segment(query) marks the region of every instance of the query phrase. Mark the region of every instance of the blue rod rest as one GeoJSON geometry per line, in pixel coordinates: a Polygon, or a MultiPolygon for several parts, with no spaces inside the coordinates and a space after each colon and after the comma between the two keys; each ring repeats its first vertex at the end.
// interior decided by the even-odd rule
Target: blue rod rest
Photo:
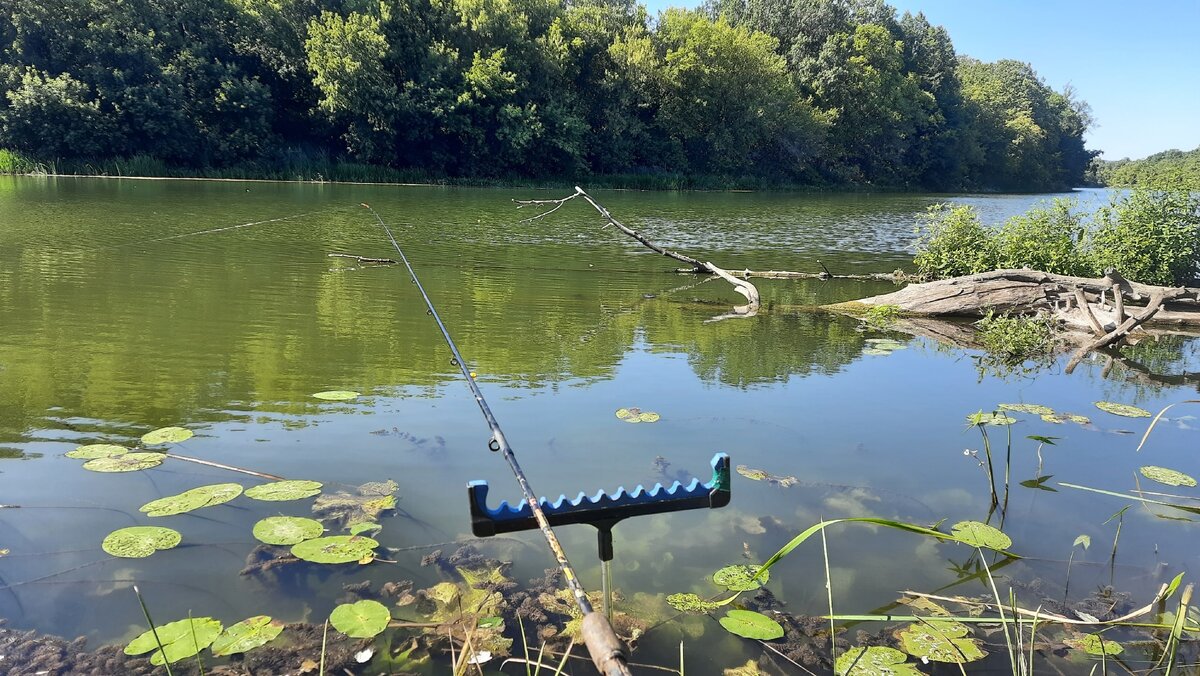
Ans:
{"type": "MultiPolygon", "coordinates": [[[[618,521],[629,517],[702,508],[719,508],[728,504],[731,498],[730,485],[730,457],[724,453],[716,453],[711,462],[713,472],[712,479],[705,484],[694,478],[686,487],[677,481],[667,488],[660,483],[648,490],[639,484],[631,493],[620,487],[611,497],[602,490],[591,497],[582,492],[572,501],[562,494],[554,503],[543,497],[538,501],[551,526],[588,523],[608,531],[618,521]]],[[[533,529],[538,527],[529,504],[521,503],[514,507],[503,500],[495,510],[487,507],[488,487],[487,481],[470,481],[468,487],[473,534],[480,537],[488,537],[503,533],[533,529]]]]}

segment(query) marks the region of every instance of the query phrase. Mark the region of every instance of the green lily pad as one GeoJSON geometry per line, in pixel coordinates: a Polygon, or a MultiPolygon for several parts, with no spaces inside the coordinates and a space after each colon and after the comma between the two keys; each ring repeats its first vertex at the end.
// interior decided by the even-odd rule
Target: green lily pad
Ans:
{"type": "Polygon", "coordinates": [[[371,638],[382,632],[387,626],[391,618],[390,613],[386,606],[374,600],[362,600],[355,603],[342,604],[336,607],[330,615],[330,623],[340,632],[354,638],[371,638]]]}
{"type": "Polygon", "coordinates": [[[201,617],[178,620],[158,627],[153,631],[147,631],[138,636],[125,647],[124,652],[128,655],[140,655],[153,650],[150,663],[163,666],[165,652],[165,661],[173,663],[195,655],[201,650],[208,647],[222,632],[222,623],[210,617],[201,617]],[[158,642],[162,642],[163,650],[158,650],[158,642]]]}
{"type": "Polygon", "coordinates": [[[490,616],[488,617],[484,617],[479,619],[476,626],[483,629],[500,628],[503,626],[503,618],[499,616],[490,616]]]}
{"type": "Polygon", "coordinates": [[[1045,414],[1041,416],[1044,421],[1056,424],[1060,424],[1066,422],[1070,422],[1084,426],[1091,424],[1090,418],[1082,415],[1067,413],[1054,413],[1052,414],[1045,414]]]}
{"type": "Polygon", "coordinates": [[[369,537],[354,535],[345,536],[329,536],[308,540],[294,545],[291,549],[291,553],[298,558],[315,563],[325,563],[334,564],[360,561],[374,556],[374,549],[378,546],[378,542],[369,537]]]}
{"type": "Polygon", "coordinates": [[[1033,404],[1011,404],[1001,403],[998,408],[1002,410],[1008,410],[1042,416],[1045,415],[1052,415],[1056,412],[1052,408],[1041,405],[1033,404]]]}
{"type": "Polygon", "coordinates": [[[111,555],[124,558],[143,558],[152,555],[155,551],[170,549],[178,545],[181,541],[181,535],[176,531],[168,528],[149,526],[137,526],[120,529],[112,532],[102,541],[102,549],[111,555]]]}
{"type": "Polygon", "coordinates": [[[759,569],[758,565],[731,565],[720,569],[713,574],[713,582],[719,586],[724,587],[730,591],[750,591],[762,587],[769,579],[769,571],[764,571],[758,579],[752,579],[759,569]]]}
{"type": "Polygon", "coordinates": [[[253,534],[256,539],[267,544],[276,545],[293,545],[311,539],[319,537],[324,531],[322,524],[316,520],[300,517],[278,516],[262,519],[253,526],[253,534]]]}
{"type": "Polygon", "coordinates": [[[1114,641],[1103,639],[1099,634],[1086,634],[1079,638],[1067,638],[1063,640],[1064,644],[1070,647],[1082,650],[1091,655],[1099,656],[1104,655],[1112,656],[1123,653],[1123,646],[1114,641]]]}
{"type": "Polygon", "coordinates": [[[140,511],[152,517],[169,516],[189,512],[201,508],[225,503],[241,495],[243,489],[241,485],[234,483],[225,483],[197,487],[176,495],[164,497],[150,502],[140,507],[140,511]]]}
{"type": "Polygon", "coordinates": [[[250,498],[263,501],[285,501],[301,499],[318,495],[322,486],[321,482],[302,480],[283,480],[252,487],[245,491],[245,495],[250,498]]]}
{"type": "Polygon", "coordinates": [[[141,438],[142,443],[148,446],[159,445],[169,443],[180,443],[193,437],[193,433],[188,429],[175,426],[156,429],[143,435],[141,438]]]}
{"type": "Polygon", "coordinates": [[[972,546],[981,547],[997,550],[1005,550],[1012,546],[1011,538],[998,529],[983,523],[975,521],[964,521],[952,525],[951,534],[972,546]]]}
{"type": "Polygon", "coordinates": [[[891,350],[874,347],[870,347],[863,349],[862,354],[870,356],[886,356],[891,354],[893,352],[891,350]]]}
{"type": "Polygon", "coordinates": [[[359,522],[350,525],[348,529],[350,535],[373,534],[382,530],[382,525],[374,522],[359,522]]]}
{"type": "Polygon", "coordinates": [[[88,445],[82,445],[71,451],[66,453],[66,457],[77,459],[91,459],[108,458],[123,455],[129,452],[126,448],[112,444],[92,444],[88,445]]]}
{"type": "Polygon", "coordinates": [[[166,456],[162,453],[150,452],[131,452],[115,456],[95,458],[84,463],[83,468],[90,471],[110,473],[137,471],[158,466],[162,463],[166,456]]]}
{"type": "Polygon", "coordinates": [[[718,621],[729,632],[745,638],[757,640],[774,640],[784,636],[784,630],[778,622],[758,612],[734,609],[730,611],[718,621]]]}
{"type": "Polygon", "coordinates": [[[979,660],[987,655],[977,640],[967,637],[969,631],[967,627],[958,622],[942,620],[928,620],[927,623],[915,623],[900,631],[896,635],[903,650],[912,656],[937,662],[962,664],[979,660]]]}
{"type": "Polygon", "coordinates": [[[923,673],[910,664],[906,664],[908,655],[896,649],[884,646],[872,646],[870,647],[855,647],[839,655],[835,663],[834,670],[835,676],[917,676],[923,673]]]}
{"type": "Polygon", "coordinates": [[[652,412],[644,412],[639,408],[635,407],[618,409],[615,414],[620,419],[630,423],[651,423],[656,422],[662,418],[658,413],[652,412]]]}
{"type": "Polygon", "coordinates": [[[1011,425],[1017,422],[1016,419],[1001,413],[987,413],[980,411],[966,417],[968,424],[972,426],[984,425],[1001,426],[1011,425]]]}
{"type": "Polygon", "coordinates": [[[679,593],[666,596],[666,601],[673,608],[681,612],[706,613],[716,610],[721,607],[722,603],[706,601],[694,593],[679,593]]]}
{"type": "Polygon", "coordinates": [[[1142,466],[1139,471],[1146,478],[1159,483],[1170,486],[1176,486],[1197,487],[1197,481],[1192,477],[1172,469],[1155,466],[1142,466]]]}
{"type": "Polygon", "coordinates": [[[248,618],[229,627],[217,638],[213,642],[211,646],[212,652],[215,656],[224,656],[240,653],[244,653],[261,646],[278,637],[284,628],[284,623],[265,615],[261,615],[248,618]]]}
{"type": "Polygon", "coordinates": [[[1130,417],[1153,417],[1150,412],[1135,406],[1104,401],[1095,402],[1096,407],[1106,412],[1121,416],[1130,417]]]}
{"type": "Polygon", "coordinates": [[[342,390],[332,390],[315,393],[312,396],[319,399],[331,401],[347,401],[355,399],[362,394],[358,392],[342,390]]]}

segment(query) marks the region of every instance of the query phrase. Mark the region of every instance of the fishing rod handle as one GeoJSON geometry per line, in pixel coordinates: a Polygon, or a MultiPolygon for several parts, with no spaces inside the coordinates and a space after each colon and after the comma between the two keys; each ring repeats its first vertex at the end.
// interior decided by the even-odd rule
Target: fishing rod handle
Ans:
{"type": "Polygon", "coordinates": [[[583,617],[581,633],[586,647],[598,671],[605,676],[632,676],[627,663],[627,653],[624,645],[615,633],[607,618],[601,613],[592,612],[583,617]]]}

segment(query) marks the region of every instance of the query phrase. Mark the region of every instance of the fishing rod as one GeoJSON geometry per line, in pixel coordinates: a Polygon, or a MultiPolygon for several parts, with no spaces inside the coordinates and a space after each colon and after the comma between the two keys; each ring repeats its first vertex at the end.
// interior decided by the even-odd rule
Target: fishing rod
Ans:
{"type": "Polygon", "coordinates": [[[582,635],[586,647],[596,668],[606,676],[632,676],[628,666],[626,649],[604,614],[595,612],[589,599],[554,532],[547,516],[519,464],[511,447],[479,388],[475,379],[410,263],[391,230],[375,210],[366,203],[361,204],[375,217],[403,262],[424,300],[428,310],[441,332],[453,356],[453,363],[459,367],[491,431],[490,450],[501,453],[516,478],[525,500],[552,553],[582,615],[582,635]]]}

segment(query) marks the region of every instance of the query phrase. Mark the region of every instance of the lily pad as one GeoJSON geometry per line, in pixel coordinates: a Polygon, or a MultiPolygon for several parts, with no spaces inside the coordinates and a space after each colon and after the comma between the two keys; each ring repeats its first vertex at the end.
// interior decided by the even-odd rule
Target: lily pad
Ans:
{"type": "Polygon", "coordinates": [[[315,393],[312,396],[319,399],[330,401],[347,401],[355,399],[362,394],[358,392],[342,390],[332,390],[315,393]]]}
{"type": "Polygon", "coordinates": [[[999,426],[1011,425],[1017,422],[1016,419],[1001,413],[987,413],[980,411],[966,417],[968,424],[972,426],[986,425],[999,426]]]}
{"type": "Polygon", "coordinates": [[[162,463],[166,456],[162,453],[150,452],[130,452],[124,454],[108,457],[95,458],[84,463],[83,468],[90,471],[110,473],[137,471],[158,466],[162,463]]]}
{"type": "Polygon", "coordinates": [[[141,438],[142,443],[148,446],[159,445],[169,443],[180,443],[194,437],[193,432],[185,428],[173,426],[156,429],[143,435],[141,438]]]}
{"type": "Polygon", "coordinates": [[[1070,422],[1084,426],[1091,424],[1091,420],[1086,416],[1068,413],[1054,413],[1052,414],[1045,414],[1041,416],[1044,421],[1056,424],[1060,424],[1066,422],[1070,422]]]}
{"type": "Polygon", "coordinates": [[[173,496],[169,496],[152,501],[140,507],[140,511],[152,517],[169,516],[189,512],[201,508],[225,503],[241,495],[243,489],[241,485],[234,483],[225,483],[198,487],[173,496]]]}
{"type": "Polygon", "coordinates": [[[1170,486],[1176,486],[1197,487],[1197,481],[1192,477],[1172,469],[1155,466],[1142,466],[1139,471],[1146,478],[1159,483],[1170,486]]]}
{"type": "Polygon", "coordinates": [[[764,571],[758,579],[752,579],[759,569],[758,565],[731,565],[720,569],[713,574],[713,582],[719,586],[724,587],[730,591],[750,591],[762,587],[769,579],[769,571],[764,571]]]}
{"type": "Polygon", "coordinates": [[[392,480],[382,482],[370,482],[357,487],[358,496],[344,491],[323,494],[316,498],[312,506],[312,512],[317,518],[338,528],[347,527],[364,522],[375,522],[383,512],[394,509],[396,505],[396,499],[393,494],[399,486],[392,480]]]}
{"type": "Polygon", "coordinates": [[[224,656],[240,653],[244,653],[261,646],[278,637],[284,628],[284,623],[265,615],[261,615],[248,618],[229,627],[211,644],[212,653],[216,656],[224,656]]]}
{"type": "Polygon", "coordinates": [[[757,640],[774,640],[784,636],[784,630],[778,622],[758,612],[734,609],[730,611],[718,621],[729,632],[745,638],[757,640]]]}
{"type": "Polygon", "coordinates": [[[285,501],[301,499],[318,495],[322,486],[321,482],[302,480],[284,480],[255,486],[246,490],[245,495],[250,498],[263,501],[285,501]]]}
{"type": "Polygon", "coordinates": [[[126,448],[112,444],[92,444],[88,445],[82,445],[71,451],[66,453],[66,457],[77,459],[89,459],[108,458],[123,455],[129,452],[126,448]]]}
{"type": "Polygon", "coordinates": [[[834,666],[835,676],[917,676],[923,674],[911,664],[906,664],[908,655],[896,649],[884,646],[873,646],[869,647],[855,647],[839,655],[834,666]]]}
{"type": "Polygon", "coordinates": [[[886,356],[891,354],[893,352],[889,350],[876,347],[868,347],[863,350],[862,353],[869,356],[886,356]]]}
{"type": "Polygon", "coordinates": [[[371,600],[362,600],[355,603],[342,604],[336,607],[330,615],[330,623],[340,632],[354,638],[371,638],[385,630],[391,618],[388,608],[377,601],[371,600]]]}
{"type": "Polygon", "coordinates": [[[658,413],[652,412],[644,412],[639,408],[635,407],[618,409],[615,413],[618,418],[630,423],[651,423],[656,422],[662,418],[658,413]]]}
{"type": "Polygon", "coordinates": [[[324,563],[333,564],[355,562],[374,556],[374,549],[380,544],[375,540],[369,537],[354,535],[345,536],[329,536],[308,540],[294,545],[291,549],[291,553],[298,558],[315,563],[324,563]]]}
{"type": "Polygon", "coordinates": [[[128,655],[140,655],[152,650],[151,663],[157,665],[163,665],[165,661],[173,663],[192,656],[212,644],[222,631],[222,623],[209,617],[183,619],[160,626],[153,631],[147,631],[138,636],[125,647],[124,652],[128,655]],[[158,642],[162,644],[164,650],[158,650],[158,642]]]}
{"type": "Polygon", "coordinates": [[[903,650],[913,656],[937,662],[962,664],[979,660],[987,655],[977,640],[967,637],[969,631],[966,626],[958,622],[942,620],[928,620],[927,623],[914,623],[897,633],[897,637],[903,650]]]}
{"type": "Polygon", "coordinates": [[[707,601],[693,593],[679,593],[666,596],[666,601],[673,608],[681,612],[704,613],[711,612],[720,608],[722,604],[718,602],[707,601]]]}
{"type": "Polygon", "coordinates": [[[1001,410],[1008,410],[1042,416],[1045,415],[1052,415],[1056,412],[1051,408],[1046,406],[1035,404],[1011,404],[1003,403],[998,405],[1001,410]]]}
{"type": "Polygon", "coordinates": [[[120,529],[112,532],[102,541],[102,549],[111,555],[124,558],[143,558],[152,555],[155,551],[170,549],[178,545],[181,541],[181,534],[169,528],[149,526],[136,526],[120,529]]]}
{"type": "Polygon", "coordinates": [[[1106,412],[1121,416],[1130,417],[1153,417],[1149,411],[1134,406],[1105,401],[1095,402],[1096,407],[1106,412]]]}
{"type": "Polygon", "coordinates": [[[1012,546],[1011,538],[999,530],[989,525],[975,521],[963,521],[952,525],[951,534],[973,546],[987,548],[995,550],[1005,550],[1012,546]]]}
{"type": "Polygon", "coordinates": [[[351,525],[348,530],[351,535],[373,534],[382,530],[382,525],[372,522],[359,522],[351,525]]]}
{"type": "Polygon", "coordinates": [[[1082,650],[1091,655],[1099,656],[1104,655],[1112,656],[1123,653],[1123,646],[1114,641],[1103,639],[1099,634],[1087,634],[1079,638],[1068,638],[1063,640],[1063,643],[1070,647],[1082,650]]]}
{"type": "Polygon", "coordinates": [[[256,539],[267,544],[276,545],[293,545],[311,539],[319,537],[324,531],[322,524],[316,520],[300,517],[279,516],[262,519],[253,526],[253,534],[256,539]]]}

